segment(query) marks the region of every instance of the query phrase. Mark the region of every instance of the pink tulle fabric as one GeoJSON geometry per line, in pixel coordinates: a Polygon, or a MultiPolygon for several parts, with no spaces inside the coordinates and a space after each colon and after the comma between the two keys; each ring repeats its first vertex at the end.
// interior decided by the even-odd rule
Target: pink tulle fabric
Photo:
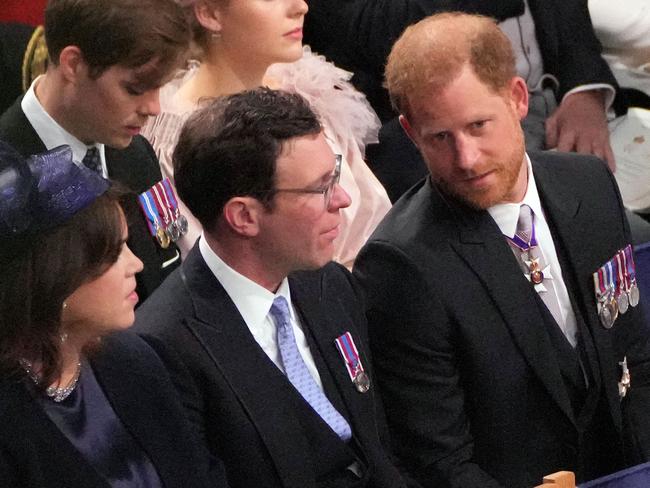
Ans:
{"type": "MultiPolygon", "coordinates": [[[[385,190],[364,161],[364,150],[366,145],[377,141],[380,122],[363,94],[355,90],[349,81],[352,75],[326,61],[324,57],[314,54],[306,45],[301,59],[293,63],[275,64],[268,69],[267,76],[279,88],[300,94],[307,99],[321,119],[327,141],[335,153],[343,155],[341,185],[351,196],[352,204],[342,211],[341,232],[337,239],[334,259],[350,268],[359,250],[390,208],[390,202],[385,190]]],[[[195,72],[198,66],[195,62],[161,90],[161,114],[149,120],[142,133],[152,144],[160,161],[163,175],[173,181],[172,153],[182,125],[195,107],[179,104],[173,95],[195,72]]],[[[201,233],[201,226],[184,205],[180,202],[182,212],[190,221],[190,229],[178,244],[184,257],[201,233]]]]}

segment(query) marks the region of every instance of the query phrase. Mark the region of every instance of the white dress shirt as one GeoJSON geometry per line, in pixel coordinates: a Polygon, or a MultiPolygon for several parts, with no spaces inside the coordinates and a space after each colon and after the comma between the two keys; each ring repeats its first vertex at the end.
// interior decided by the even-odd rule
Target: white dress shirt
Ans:
{"type": "Polygon", "coordinates": [[[558,324],[566,337],[574,348],[577,343],[577,327],[575,315],[570,300],[566,285],[563,280],[562,272],[550,230],[544,214],[532,169],[530,159],[526,153],[526,158],[528,174],[527,190],[522,201],[518,203],[504,203],[495,205],[487,209],[504,236],[514,237],[516,231],[521,205],[526,204],[533,210],[534,218],[535,235],[538,242],[538,246],[546,264],[550,266],[550,273],[544,272],[544,280],[551,279],[555,288],[556,294],[555,298],[559,303],[559,307],[562,317],[561,323],[558,324]]]}
{"type": "MultiPolygon", "coordinates": [[[[66,144],[71,147],[73,154],[73,160],[77,165],[81,165],[84,157],[88,149],[93,146],[88,146],[67,131],[47,113],[36,96],[35,91],[35,87],[41,78],[40,76],[34,80],[21,102],[21,107],[26,117],[45,146],[49,150],[62,145],[66,144]]],[[[106,179],[108,175],[106,164],[104,144],[97,143],[93,145],[98,149],[100,157],[102,170],[102,174],[106,179]]]]}
{"type": "Polygon", "coordinates": [[[311,375],[322,391],[322,383],[298,316],[292,304],[288,279],[285,277],[275,294],[236,271],[223,261],[212,249],[201,234],[199,242],[199,249],[204,260],[209,268],[224,288],[234,303],[247,326],[256,341],[267,355],[280,370],[285,373],[277,341],[277,329],[270,312],[273,301],[277,296],[283,296],[289,305],[290,319],[298,349],[311,375]]]}

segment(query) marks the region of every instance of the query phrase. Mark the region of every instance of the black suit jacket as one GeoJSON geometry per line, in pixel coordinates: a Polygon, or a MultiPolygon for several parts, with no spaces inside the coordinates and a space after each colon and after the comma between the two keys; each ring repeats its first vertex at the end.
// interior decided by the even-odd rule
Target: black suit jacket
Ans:
{"type": "MultiPolygon", "coordinates": [[[[126,149],[120,150],[106,147],[105,152],[107,167],[110,179],[119,183],[132,193],[125,196],[121,201],[127,220],[129,231],[128,247],[144,262],[144,269],[136,276],[137,284],[137,292],[141,301],[153,292],[157,287],[180,263],[180,254],[177,247],[172,243],[168,249],[163,249],[157,244],[156,240],[149,232],[145,217],[137,201],[137,194],[145,191],[162,179],[158,161],[150,144],[142,136],[136,136],[126,149]]],[[[27,119],[20,105],[22,96],[0,117],[0,139],[8,143],[25,156],[46,151],[45,146],[27,119]]]]}
{"type": "Polygon", "coordinates": [[[290,275],[292,301],[297,308],[328,397],[350,424],[354,439],[348,448],[313,411],[256,342],[234,304],[208,267],[196,245],[181,266],[138,311],[135,329],[157,350],[172,373],[188,413],[213,453],[224,460],[229,483],[233,487],[298,488],[336,486],[403,487],[403,481],[380,445],[381,418],[374,385],[365,393],[358,392],[350,380],[342,359],[335,347],[335,338],[349,330],[359,350],[364,367],[372,375],[370,361],[364,341],[365,318],[350,281],[351,275],[340,266],[332,263],[320,271],[290,275]],[[346,468],[352,462],[347,456],[351,451],[365,468],[364,480],[352,481],[346,468]]]}
{"type": "Polygon", "coordinates": [[[588,360],[597,373],[593,383],[601,411],[596,428],[601,434],[587,440],[581,433],[537,297],[496,224],[486,211],[476,211],[440,195],[428,179],[409,191],[393,208],[357,257],[354,271],[366,291],[370,342],[395,450],[424,486],[481,487],[491,486],[526,487],[537,485],[545,474],[564,469],[595,474],[646,459],[649,451],[647,412],[650,407],[648,380],[650,345],[640,306],[620,316],[610,331],[599,325],[592,273],[613,257],[630,239],[621,201],[614,179],[602,162],[590,157],[552,153],[530,154],[538,190],[561,260],[564,279],[570,289],[577,313],[583,318],[594,345],[588,360]],[[624,356],[632,367],[632,389],[621,402],[617,388],[624,356]],[[596,449],[607,462],[599,467],[585,454],[588,449],[596,449]]]}
{"type": "MultiPolygon", "coordinates": [[[[461,11],[486,15],[502,20],[523,13],[523,3],[517,0],[309,0],[310,12],[305,21],[305,40],[316,51],[327,56],[337,64],[355,73],[353,81],[358,88],[366,94],[383,122],[394,116],[386,92],[382,87],[386,59],[395,41],[406,27],[431,14],[446,11],[461,11]]],[[[560,83],[559,98],[576,86],[591,83],[606,83],[617,87],[614,76],[601,55],[601,46],[595,35],[588,12],[587,0],[529,0],[544,64],[545,71],[557,77],[560,83]]]]}
{"type": "MultiPolygon", "coordinates": [[[[170,379],[159,359],[147,344],[134,334],[125,332],[104,339],[100,350],[91,360],[92,368],[114,411],[125,427],[147,454],[166,488],[176,488],[226,487],[221,466],[213,463],[212,479],[208,478],[208,455],[190,436],[190,430],[170,379]]],[[[108,484],[55,425],[32,396],[23,382],[2,378],[0,382],[0,485],[4,487],[37,488],[109,488],[108,484]]]]}

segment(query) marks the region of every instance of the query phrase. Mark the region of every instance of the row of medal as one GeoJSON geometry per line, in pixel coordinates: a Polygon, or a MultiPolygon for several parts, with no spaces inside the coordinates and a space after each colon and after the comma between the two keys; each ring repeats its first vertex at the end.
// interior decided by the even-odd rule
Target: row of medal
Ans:
{"type": "Polygon", "coordinates": [[[599,316],[602,325],[607,329],[611,328],[618,317],[619,313],[623,314],[627,312],[630,306],[635,307],[639,304],[639,291],[636,281],[636,274],[632,246],[628,246],[618,251],[615,256],[593,273],[599,316]]]}
{"type": "Polygon", "coordinates": [[[140,194],[138,198],[141,207],[146,217],[150,233],[155,237],[162,248],[165,249],[169,247],[170,243],[175,242],[188,232],[188,223],[187,218],[180,213],[177,200],[171,184],[167,177],[146,191],[140,194]]]}

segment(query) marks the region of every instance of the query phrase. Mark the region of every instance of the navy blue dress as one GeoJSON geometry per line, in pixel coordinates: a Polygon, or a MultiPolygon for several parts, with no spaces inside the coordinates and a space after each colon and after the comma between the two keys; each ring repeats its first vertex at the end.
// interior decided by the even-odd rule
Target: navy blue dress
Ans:
{"type": "Polygon", "coordinates": [[[82,366],[78,383],[74,391],[64,400],[58,403],[43,394],[36,393],[38,401],[48,416],[83,456],[109,484],[113,488],[157,488],[162,486],[159,476],[146,453],[120,421],[98,382],[90,365],[85,361],[82,366]]]}

